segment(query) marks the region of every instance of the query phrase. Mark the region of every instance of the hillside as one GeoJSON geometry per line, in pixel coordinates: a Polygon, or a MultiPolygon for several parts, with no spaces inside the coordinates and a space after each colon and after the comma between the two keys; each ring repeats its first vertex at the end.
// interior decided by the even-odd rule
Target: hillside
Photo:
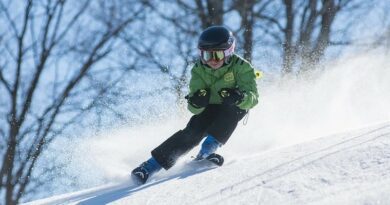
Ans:
{"type": "Polygon", "coordinates": [[[150,182],[140,187],[134,186],[129,180],[122,183],[109,185],[83,191],[53,197],[28,203],[32,205],[43,204],[191,204],[385,204],[390,202],[390,149],[390,124],[386,123],[324,137],[299,144],[258,153],[248,156],[243,156],[239,158],[227,157],[225,165],[219,168],[197,168],[189,165],[185,161],[181,161],[176,167],[166,172],[164,171],[154,176],[150,182]]]}

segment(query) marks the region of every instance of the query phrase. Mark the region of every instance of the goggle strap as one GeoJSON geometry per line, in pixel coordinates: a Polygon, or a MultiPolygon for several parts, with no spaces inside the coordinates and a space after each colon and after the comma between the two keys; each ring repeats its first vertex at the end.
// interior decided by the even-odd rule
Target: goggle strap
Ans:
{"type": "Polygon", "coordinates": [[[224,53],[225,57],[232,55],[234,51],[235,46],[235,42],[233,42],[232,46],[229,48],[225,50],[224,49],[224,53]]]}

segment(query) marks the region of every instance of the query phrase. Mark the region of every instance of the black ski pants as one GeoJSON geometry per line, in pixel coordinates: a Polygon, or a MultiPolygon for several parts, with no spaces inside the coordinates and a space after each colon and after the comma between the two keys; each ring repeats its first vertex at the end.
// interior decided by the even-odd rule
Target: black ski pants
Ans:
{"type": "Polygon", "coordinates": [[[238,123],[245,115],[248,111],[242,110],[235,106],[230,106],[218,104],[209,104],[202,113],[192,116],[185,129],[179,131],[174,134],[152,151],[151,154],[164,169],[168,169],[172,167],[180,156],[186,153],[199,144],[206,135],[209,134],[216,138],[220,143],[225,144],[235,129],[238,123]]]}

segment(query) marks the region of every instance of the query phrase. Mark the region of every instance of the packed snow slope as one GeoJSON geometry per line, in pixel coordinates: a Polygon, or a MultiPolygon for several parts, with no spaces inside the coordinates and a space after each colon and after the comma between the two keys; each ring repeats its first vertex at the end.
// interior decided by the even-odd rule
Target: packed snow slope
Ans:
{"type": "MultiPolygon", "coordinates": [[[[386,196],[390,191],[389,133],[390,129],[390,56],[375,53],[367,53],[360,55],[343,57],[324,66],[324,71],[319,74],[275,81],[266,76],[264,80],[259,82],[260,102],[250,113],[249,118],[245,126],[241,122],[227,144],[217,151],[226,158],[226,163],[222,168],[199,170],[184,164],[198,151],[198,147],[182,158],[174,168],[168,171],[163,171],[154,176],[149,183],[141,187],[134,187],[129,180],[129,175],[132,169],[150,157],[150,151],[178,130],[184,128],[191,115],[187,111],[184,116],[171,113],[170,118],[159,119],[157,115],[147,119],[146,123],[110,130],[97,136],[92,135],[71,140],[66,139],[57,141],[53,149],[57,160],[67,165],[64,170],[66,177],[57,176],[55,184],[59,186],[58,190],[49,190],[35,198],[54,197],[32,202],[32,204],[103,204],[107,203],[120,204],[305,204],[309,203],[328,204],[335,202],[339,204],[390,204],[390,198],[386,196]],[[67,195],[57,195],[62,193],[71,193],[67,195]],[[86,190],[79,192],[74,190],[86,190]]],[[[141,102],[137,104],[154,104],[162,108],[173,106],[153,99],[153,102],[141,102]]]]}
{"type": "Polygon", "coordinates": [[[120,184],[111,185],[36,201],[29,204],[146,204],[390,204],[390,147],[390,123],[383,123],[364,128],[321,138],[311,141],[291,146],[243,157],[231,156],[226,157],[226,162],[224,166],[217,168],[202,166],[195,166],[190,163],[181,161],[176,167],[168,171],[157,174],[146,184],[142,186],[136,186],[129,180],[120,184]]]}

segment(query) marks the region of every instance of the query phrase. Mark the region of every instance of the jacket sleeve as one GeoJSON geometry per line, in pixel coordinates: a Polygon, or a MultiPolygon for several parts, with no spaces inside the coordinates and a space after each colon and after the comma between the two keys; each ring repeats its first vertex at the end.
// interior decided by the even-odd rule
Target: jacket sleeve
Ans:
{"type": "MultiPolygon", "coordinates": [[[[195,64],[191,71],[191,77],[189,85],[189,96],[191,97],[197,90],[201,89],[205,89],[207,86],[206,84],[198,72],[200,68],[195,64]]],[[[196,115],[201,113],[205,108],[196,108],[192,106],[192,105],[188,103],[187,107],[189,111],[196,115]]]]}
{"type": "Polygon", "coordinates": [[[259,96],[257,88],[255,71],[254,70],[250,63],[246,63],[238,69],[237,76],[237,85],[240,90],[244,91],[244,97],[243,101],[237,106],[241,109],[247,110],[253,108],[258,102],[258,98],[259,96]]]}

